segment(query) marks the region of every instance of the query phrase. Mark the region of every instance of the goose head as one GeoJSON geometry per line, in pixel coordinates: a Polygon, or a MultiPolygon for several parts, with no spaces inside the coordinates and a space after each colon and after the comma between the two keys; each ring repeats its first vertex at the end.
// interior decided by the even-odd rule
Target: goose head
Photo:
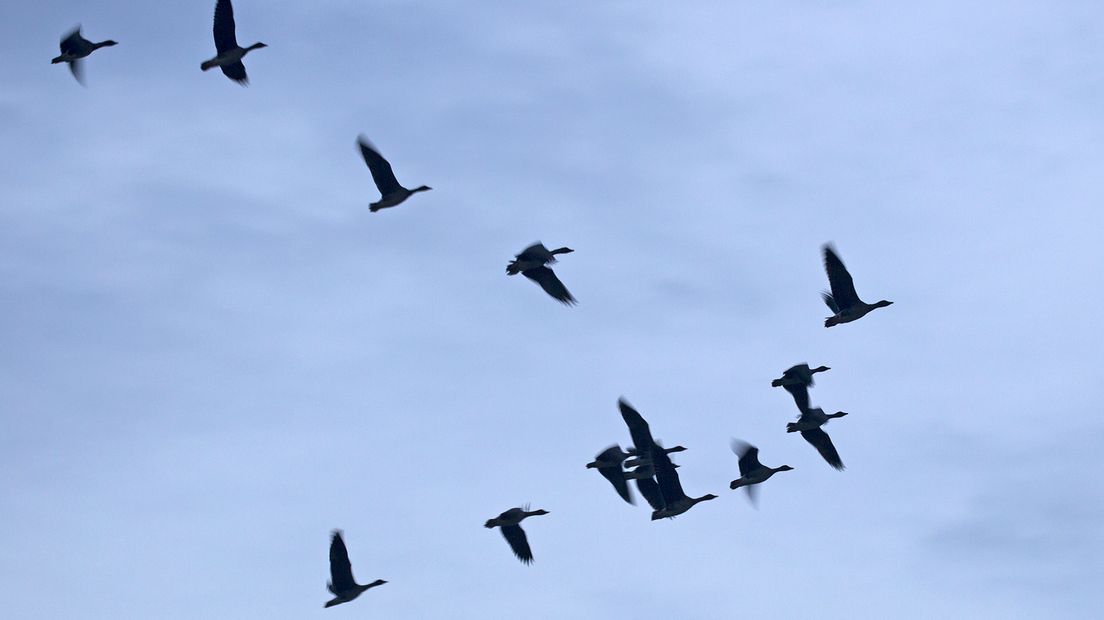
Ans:
{"type": "Polygon", "coordinates": [[[268,47],[265,43],[261,42],[256,42],[247,48],[246,47],[247,51],[252,50],[264,48],[268,47]]]}
{"type": "Polygon", "coordinates": [[[707,494],[700,497],[694,499],[694,503],[698,503],[698,502],[711,500],[717,498],[717,496],[712,494],[707,494]]]}
{"type": "Polygon", "coordinates": [[[894,303],[891,301],[885,300],[881,300],[871,305],[872,308],[880,308],[888,306],[894,303]]]}
{"type": "Polygon", "coordinates": [[[539,509],[534,511],[526,511],[526,516],[537,516],[549,514],[549,512],[543,509],[539,509]]]}
{"type": "Polygon", "coordinates": [[[837,411],[836,413],[831,414],[827,414],[826,418],[839,418],[848,415],[848,412],[841,411],[837,411]]]}
{"type": "Polygon", "coordinates": [[[424,185],[423,185],[416,188],[410,190],[410,193],[415,193],[419,192],[428,191],[432,189],[431,187],[424,185]]]}
{"type": "Polygon", "coordinates": [[[788,471],[795,469],[790,466],[786,465],[783,465],[773,469],[775,472],[788,471]]]}
{"type": "Polygon", "coordinates": [[[115,40],[106,40],[96,44],[96,48],[114,46],[118,44],[115,40]]]}
{"type": "Polygon", "coordinates": [[[371,583],[366,585],[365,589],[382,585],[388,583],[386,580],[381,579],[377,579],[371,583]]]}
{"type": "Polygon", "coordinates": [[[570,253],[574,252],[574,250],[570,248],[566,247],[561,247],[550,251],[549,253],[553,255],[563,254],[570,253]]]}
{"type": "Polygon", "coordinates": [[[823,365],[811,370],[810,373],[815,373],[822,372],[830,370],[830,367],[824,366],[823,365]]]}

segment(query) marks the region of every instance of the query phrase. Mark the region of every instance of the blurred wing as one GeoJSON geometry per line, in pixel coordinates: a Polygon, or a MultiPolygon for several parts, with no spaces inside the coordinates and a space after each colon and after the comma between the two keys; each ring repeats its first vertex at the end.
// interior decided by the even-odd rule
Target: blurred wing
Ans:
{"type": "Polygon", "coordinates": [[[383,196],[393,193],[402,189],[394,174],[390,164],[364,136],[358,136],[358,143],[363,159],[369,168],[377,188],[383,196]]]}
{"type": "Polygon", "coordinates": [[[80,28],[79,26],[60,40],[60,51],[64,54],[76,54],[85,47],[81,43],[83,38],[80,33],[80,28]]]}
{"type": "Polygon", "coordinates": [[[558,301],[567,305],[573,305],[577,302],[552,270],[546,267],[538,267],[521,272],[524,276],[540,285],[545,292],[558,301]]]}
{"type": "Polygon", "coordinates": [[[340,531],[334,531],[331,542],[330,553],[331,591],[336,593],[351,590],[356,586],[351,570],[351,565],[346,547],[342,537],[340,531]]]}
{"type": "Polygon", "coordinates": [[[749,500],[752,505],[757,508],[758,506],[758,484],[754,484],[752,485],[746,485],[743,487],[746,491],[749,500]]]}
{"type": "Polygon", "coordinates": [[[828,435],[821,428],[815,428],[801,431],[802,437],[809,443],[814,446],[827,463],[837,470],[843,470],[844,466],[837,451],[828,435]]]}
{"type": "Polygon", "coordinates": [[[526,534],[519,525],[506,525],[500,527],[502,534],[518,559],[527,565],[533,561],[533,556],[527,540],[526,534]]]}
{"type": "Polygon", "coordinates": [[[832,296],[832,295],[826,292],[822,292],[821,295],[822,298],[827,307],[831,310],[833,314],[839,314],[839,308],[832,296]]]}
{"type": "Polygon", "coordinates": [[[659,488],[665,504],[671,504],[685,497],[678,475],[670,459],[662,448],[653,444],[651,455],[659,488]]]}
{"type": "Polygon", "coordinates": [[[599,473],[609,481],[613,486],[622,499],[631,504],[635,504],[630,492],[627,481],[624,476],[624,473],[620,465],[615,466],[603,467],[598,468],[599,473]]]}
{"type": "Polygon", "coordinates": [[[643,454],[647,454],[654,443],[649,426],[642,416],[623,399],[619,399],[618,403],[621,414],[630,432],[635,449],[643,454]]]}
{"type": "Polygon", "coordinates": [[[232,80],[243,85],[248,85],[248,78],[244,64],[240,61],[229,64],[221,65],[220,68],[225,75],[232,80]]]}
{"type": "Polygon", "coordinates": [[[823,249],[825,267],[832,292],[831,296],[838,312],[838,308],[849,308],[859,304],[859,299],[855,290],[852,278],[842,262],[831,246],[825,245],[823,249]]]}
{"type": "Polygon", "coordinates": [[[749,444],[738,442],[742,445],[737,446],[734,440],[733,448],[739,456],[738,466],[741,476],[745,476],[763,467],[758,460],[758,448],[749,444]]]}
{"type": "Polygon", "coordinates": [[[636,485],[638,490],[648,503],[654,510],[662,510],[665,506],[658,484],[652,477],[647,478],[641,478],[636,480],[636,485]]]}
{"type": "Polygon", "coordinates": [[[83,68],[83,61],[79,59],[69,61],[69,68],[73,76],[80,84],[84,85],[83,68]]]}
{"type": "Polygon", "coordinates": [[[791,394],[799,410],[803,412],[809,408],[809,398],[807,386],[802,384],[788,384],[783,386],[785,390],[791,394]]]}
{"type": "MultiPolygon", "coordinates": [[[[231,0],[217,0],[215,10],[213,24],[213,32],[217,53],[221,55],[227,51],[238,47],[235,32],[236,28],[231,0]]],[[[232,79],[238,80],[228,73],[226,74],[232,79]]]]}
{"type": "Polygon", "coordinates": [[[542,260],[550,254],[547,249],[541,242],[537,242],[526,248],[520,253],[516,255],[516,258],[523,261],[538,260],[542,260]]]}

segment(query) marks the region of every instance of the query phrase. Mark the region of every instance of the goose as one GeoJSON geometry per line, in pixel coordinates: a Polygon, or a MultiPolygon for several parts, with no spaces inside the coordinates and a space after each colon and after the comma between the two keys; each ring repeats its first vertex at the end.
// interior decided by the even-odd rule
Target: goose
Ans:
{"type": "Polygon", "coordinates": [[[381,195],[381,200],[370,204],[370,211],[374,212],[399,205],[415,193],[432,190],[430,186],[423,185],[409,190],[400,184],[394,174],[391,165],[365,136],[361,135],[358,138],[358,145],[362,156],[370,171],[376,186],[381,195]]]}
{"type": "Polygon", "coordinates": [[[823,292],[822,297],[825,303],[834,314],[825,320],[825,327],[831,327],[838,324],[851,322],[859,319],[875,309],[892,305],[892,301],[882,300],[870,305],[862,301],[858,296],[851,276],[838,256],[830,245],[824,245],[823,250],[825,267],[832,293],[823,292]]]}
{"type": "Polygon", "coordinates": [[[554,250],[549,250],[540,241],[522,250],[507,266],[507,275],[515,275],[526,270],[551,264],[558,262],[555,256],[559,254],[573,253],[573,249],[566,247],[561,247],[554,250]]]}
{"type": "Polygon", "coordinates": [[[663,508],[654,509],[651,517],[653,521],[663,518],[671,518],[684,513],[700,502],[716,499],[717,495],[707,494],[696,498],[688,497],[684,492],[674,466],[667,454],[660,447],[652,450],[651,458],[655,468],[658,485],[663,502],[663,508]]]}
{"type": "Polygon", "coordinates": [[[741,477],[730,482],[730,490],[744,487],[753,505],[756,500],[756,486],[772,477],[775,473],[794,470],[791,466],[785,465],[774,468],[763,466],[758,459],[758,448],[748,443],[733,440],[731,446],[733,451],[739,457],[738,464],[741,477]]]}
{"type": "Polygon", "coordinates": [[[525,532],[519,525],[521,521],[528,517],[550,514],[542,509],[530,512],[526,506],[512,508],[501,513],[498,517],[488,520],[485,524],[486,528],[500,527],[503,536],[518,559],[525,564],[530,564],[533,560],[533,555],[529,546],[525,532]]]}
{"type": "Polygon", "coordinates": [[[367,590],[388,583],[380,578],[370,584],[362,585],[356,583],[352,574],[351,565],[346,547],[340,530],[333,530],[330,548],[330,565],[331,579],[327,585],[328,590],[336,596],[325,604],[325,608],[349,602],[355,599],[367,590]]]}
{"type": "Polygon", "coordinates": [[[803,363],[791,367],[785,371],[781,377],[772,381],[772,387],[776,387],[792,385],[802,385],[809,387],[814,385],[813,374],[830,370],[830,368],[822,365],[814,369],[809,367],[808,363],[803,363]]]}
{"type": "Polygon", "coordinates": [[[516,256],[507,266],[506,271],[507,275],[515,275],[519,273],[539,285],[550,296],[566,305],[577,304],[576,300],[548,265],[557,262],[554,255],[574,252],[571,248],[563,247],[553,250],[549,250],[539,242],[528,247],[516,256]]]}
{"type": "Polygon", "coordinates": [[[840,457],[829,436],[821,427],[831,419],[846,416],[847,412],[839,411],[833,414],[826,414],[821,408],[803,409],[798,423],[787,423],[787,432],[800,432],[803,438],[816,448],[818,452],[830,466],[842,472],[844,466],[840,457]]]}
{"type": "Polygon", "coordinates": [[[242,59],[250,51],[267,47],[265,43],[257,42],[245,48],[239,46],[236,39],[236,28],[231,0],[217,0],[213,20],[213,34],[217,55],[201,64],[201,70],[205,71],[218,66],[228,78],[244,86],[248,84],[248,77],[242,59]]]}
{"type": "Polygon", "coordinates": [[[611,483],[622,499],[631,504],[635,504],[630,492],[626,478],[626,474],[621,467],[628,455],[622,451],[619,445],[613,445],[598,454],[593,462],[588,463],[585,467],[597,469],[599,473],[611,483]]]}
{"type": "Polygon", "coordinates": [[[69,68],[73,76],[79,83],[83,84],[83,63],[80,61],[98,49],[118,45],[113,39],[94,43],[82,37],[80,25],[75,29],[62,38],[59,45],[61,54],[51,60],[51,64],[56,64],[64,62],[69,64],[69,68]]]}
{"type": "MultiPolygon", "coordinates": [[[[632,465],[626,464],[626,466],[634,466],[646,463],[650,460],[651,451],[657,445],[651,434],[649,426],[640,413],[636,410],[622,397],[618,401],[619,410],[630,432],[634,446],[628,450],[628,454],[637,457],[635,461],[630,461],[632,465]]],[[[680,445],[670,448],[659,448],[665,455],[669,453],[685,451],[685,447],[680,445]]]]}

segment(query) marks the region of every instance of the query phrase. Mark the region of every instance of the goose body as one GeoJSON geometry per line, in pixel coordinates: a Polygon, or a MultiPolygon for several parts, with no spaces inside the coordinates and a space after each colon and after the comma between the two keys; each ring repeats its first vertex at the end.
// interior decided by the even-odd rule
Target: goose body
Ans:
{"type": "Polygon", "coordinates": [[[331,579],[326,588],[335,596],[323,606],[327,608],[352,601],[369,589],[388,583],[384,580],[379,579],[369,584],[363,585],[357,584],[353,577],[347,550],[340,531],[336,529],[332,535],[330,550],[330,565],[331,579]]]}
{"type": "Polygon", "coordinates": [[[622,451],[619,445],[614,445],[599,453],[594,460],[586,465],[587,468],[597,469],[601,475],[609,481],[622,499],[631,504],[635,503],[632,497],[628,486],[626,474],[623,470],[622,465],[628,455],[622,451]]]}
{"type": "Polygon", "coordinates": [[[531,516],[536,516],[548,514],[545,510],[530,511],[526,508],[515,507],[501,513],[498,517],[490,519],[484,524],[486,528],[499,527],[503,536],[518,559],[525,564],[533,562],[533,556],[524,531],[520,526],[521,521],[531,516]]]}
{"type": "Polygon", "coordinates": [[[61,54],[51,60],[51,64],[68,63],[71,73],[77,81],[83,84],[83,69],[82,60],[98,49],[117,45],[117,41],[109,40],[94,42],[84,39],[79,26],[61,39],[59,46],[61,54]]]}
{"type": "Polygon", "coordinates": [[[824,245],[823,250],[825,268],[829,281],[831,292],[822,293],[822,298],[834,315],[825,319],[825,327],[829,327],[858,320],[873,310],[891,305],[892,301],[882,300],[870,305],[859,298],[855,289],[852,277],[834,250],[830,245],[824,245]]]}
{"type": "Polygon", "coordinates": [[[380,200],[371,203],[369,207],[371,212],[376,212],[382,209],[394,207],[400,204],[416,193],[433,189],[424,185],[411,189],[407,189],[398,182],[390,164],[379,152],[365,136],[361,135],[358,139],[358,146],[362,156],[371,173],[374,182],[381,195],[380,200]]]}
{"type": "Polygon", "coordinates": [[[846,416],[847,412],[840,411],[833,414],[827,414],[820,408],[804,409],[797,423],[787,423],[787,432],[800,432],[802,436],[808,443],[816,448],[818,452],[830,466],[838,470],[843,470],[844,466],[840,457],[829,436],[821,427],[831,419],[846,416]]]}
{"type": "Polygon", "coordinates": [[[539,242],[528,247],[520,253],[508,264],[506,269],[507,275],[515,275],[519,273],[540,286],[549,296],[566,305],[572,305],[578,303],[552,269],[546,266],[557,262],[554,255],[574,252],[571,248],[563,247],[553,250],[549,250],[539,242]]]}
{"type": "Polygon", "coordinates": [[[248,77],[242,59],[251,51],[267,47],[265,43],[257,42],[245,48],[239,46],[236,39],[236,27],[231,0],[217,0],[213,20],[213,35],[216,48],[216,56],[202,63],[201,70],[205,71],[218,66],[228,78],[244,86],[248,84],[248,77]]]}

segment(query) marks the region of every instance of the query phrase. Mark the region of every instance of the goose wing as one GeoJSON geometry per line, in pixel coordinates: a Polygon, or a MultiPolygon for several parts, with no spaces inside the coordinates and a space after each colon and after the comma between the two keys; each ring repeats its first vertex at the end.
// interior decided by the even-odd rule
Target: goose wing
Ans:
{"type": "Polygon", "coordinates": [[[519,261],[539,261],[546,262],[550,259],[554,259],[547,248],[541,242],[537,242],[526,248],[520,253],[515,256],[519,261]]]}
{"type": "Polygon", "coordinates": [[[665,505],[670,505],[681,499],[686,498],[677,473],[669,457],[662,448],[653,444],[651,455],[659,488],[665,505]]]}
{"type": "Polygon", "coordinates": [[[599,473],[611,483],[622,499],[631,504],[635,504],[620,464],[615,465],[611,465],[598,468],[599,473]]]}
{"type": "Polygon", "coordinates": [[[328,588],[335,594],[351,590],[356,586],[353,576],[346,546],[339,530],[333,532],[330,548],[330,566],[331,580],[328,588]]]}
{"type": "Polygon", "coordinates": [[[844,466],[841,459],[828,434],[820,428],[799,431],[803,438],[809,443],[814,446],[827,463],[837,470],[843,470],[844,466]]]}
{"type": "Polygon", "coordinates": [[[834,307],[837,314],[840,309],[849,308],[861,303],[855,290],[852,278],[839,257],[831,246],[825,245],[823,249],[825,268],[831,289],[831,296],[825,296],[825,302],[830,308],[834,307]]]}
{"type": "Polygon", "coordinates": [[[635,479],[636,485],[638,490],[648,503],[654,510],[662,510],[665,506],[662,494],[656,481],[653,477],[635,479]]]}
{"type": "Polygon", "coordinates": [[[654,444],[649,425],[644,419],[639,412],[632,407],[622,398],[617,401],[621,414],[628,428],[632,438],[634,446],[639,454],[647,454],[651,449],[654,444]]]}
{"type": "Polygon", "coordinates": [[[752,445],[734,440],[732,446],[733,451],[739,456],[738,467],[742,477],[763,468],[762,464],[758,460],[758,448],[752,445]]]}
{"type": "Polygon", "coordinates": [[[505,525],[500,527],[501,533],[518,559],[527,565],[533,561],[533,556],[524,531],[519,525],[505,525]]]}
{"type": "Polygon", "coordinates": [[[786,391],[791,394],[799,410],[803,412],[809,408],[809,402],[808,387],[803,384],[787,384],[783,386],[786,391]]]}
{"type": "Polygon", "coordinates": [[[233,63],[221,65],[220,69],[227,77],[236,82],[243,85],[248,83],[248,78],[244,64],[240,61],[238,61],[233,63]]]}
{"type": "Polygon", "coordinates": [[[83,61],[79,59],[74,59],[68,63],[70,71],[74,77],[80,84],[84,85],[83,68],[83,61]]]}
{"type": "Polygon", "coordinates": [[[558,301],[566,305],[572,305],[578,302],[575,299],[551,269],[542,266],[522,271],[522,274],[527,278],[539,284],[545,292],[558,301]]]}
{"type": "MultiPolygon", "coordinates": [[[[217,0],[213,20],[213,34],[217,52],[220,56],[228,50],[239,48],[236,38],[236,28],[231,0],[217,0]]],[[[232,79],[237,79],[230,75],[224,67],[224,72],[232,79]]],[[[241,73],[244,77],[244,67],[241,73]]]]}
{"type": "Polygon", "coordinates": [[[63,54],[74,55],[80,54],[87,49],[87,41],[81,35],[80,27],[79,26],[60,39],[60,50],[63,54]]]}
{"type": "Polygon", "coordinates": [[[369,168],[377,188],[383,196],[394,193],[403,189],[397,180],[389,163],[364,136],[358,136],[358,145],[365,162],[369,168]]]}

